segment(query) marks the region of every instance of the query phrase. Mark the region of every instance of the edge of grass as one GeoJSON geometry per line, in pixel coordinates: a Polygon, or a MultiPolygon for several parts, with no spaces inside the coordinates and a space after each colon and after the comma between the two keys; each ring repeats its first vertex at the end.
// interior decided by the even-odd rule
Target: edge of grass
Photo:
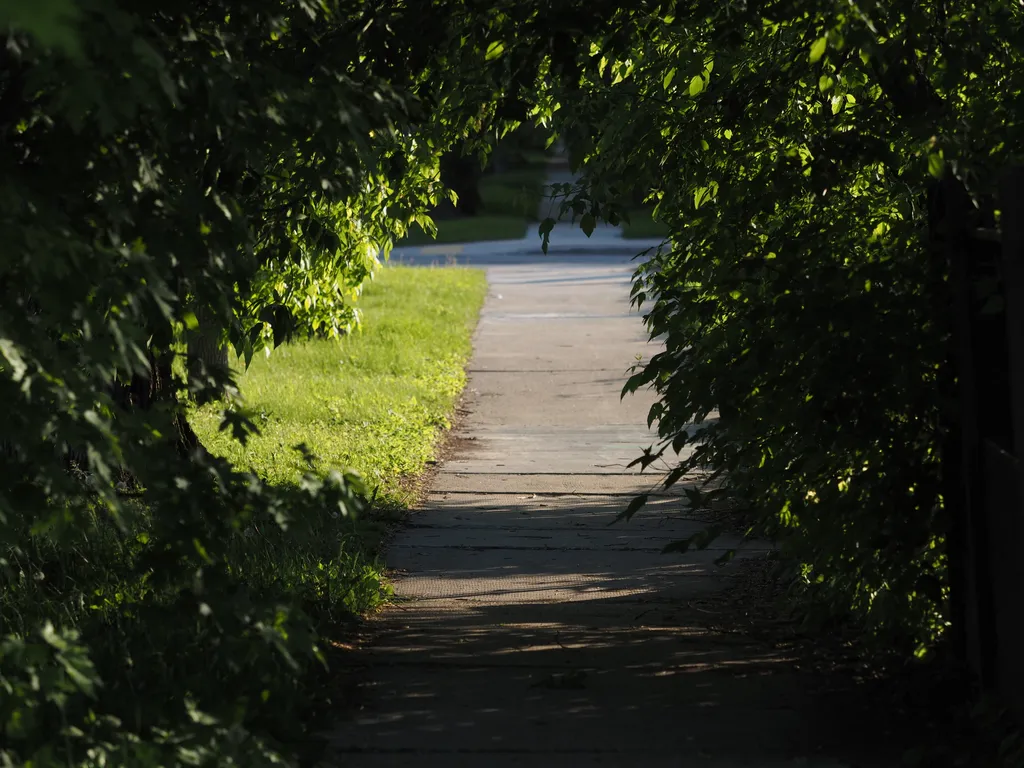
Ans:
{"type": "Polygon", "coordinates": [[[472,338],[487,290],[483,270],[396,266],[384,266],[367,286],[360,301],[363,317],[362,328],[340,340],[311,340],[288,344],[254,360],[247,372],[236,366],[240,388],[262,431],[243,447],[218,430],[220,415],[216,405],[197,410],[192,424],[207,448],[273,483],[296,482],[308,468],[292,446],[303,442],[318,459],[314,470],[324,472],[331,468],[354,469],[364,477],[380,503],[406,506],[411,498],[401,489],[401,479],[421,472],[434,457],[434,444],[448,427],[466,380],[465,367],[472,352],[472,338]]]}
{"type": "MultiPolygon", "coordinates": [[[[190,421],[206,448],[274,484],[295,484],[310,469],[321,475],[331,469],[353,469],[363,476],[373,500],[369,511],[358,518],[337,522],[339,531],[355,559],[373,563],[385,588],[380,557],[387,534],[419,498],[418,479],[435,461],[452,422],[466,379],[465,367],[472,353],[472,338],[488,287],[482,269],[384,266],[367,286],[359,303],[364,315],[361,329],[340,340],[309,340],[286,345],[254,360],[248,371],[238,373],[239,386],[261,431],[243,446],[219,431],[219,406],[211,405],[197,410],[190,421]],[[317,458],[314,467],[307,466],[301,454],[291,448],[301,442],[317,458]]],[[[363,600],[362,612],[377,606],[363,600]]]]}

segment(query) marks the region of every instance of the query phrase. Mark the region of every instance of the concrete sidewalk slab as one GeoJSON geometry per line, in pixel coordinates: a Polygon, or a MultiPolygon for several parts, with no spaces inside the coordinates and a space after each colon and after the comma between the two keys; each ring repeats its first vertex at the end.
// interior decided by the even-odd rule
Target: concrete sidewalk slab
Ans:
{"type": "Polygon", "coordinates": [[[640,398],[627,397],[621,400],[608,397],[610,389],[621,388],[629,372],[625,366],[600,369],[553,370],[519,369],[508,367],[512,361],[498,359],[494,356],[495,363],[506,367],[471,370],[473,403],[478,404],[485,399],[489,400],[486,412],[480,413],[478,420],[481,430],[488,426],[511,429],[517,427],[532,428],[538,421],[551,427],[574,427],[599,418],[603,425],[573,432],[582,439],[607,443],[609,438],[618,442],[626,439],[650,445],[652,435],[644,428],[650,403],[640,398]],[[525,411],[515,405],[518,398],[532,398],[536,404],[530,411],[525,411]],[[558,392],[558,397],[537,397],[541,392],[558,392]]]}
{"type": "Polygon", "coordinates": [[[428,497],[424,509],[413,513],[406,527],[439,528],[457,528],[467,532],[483,528],[496,531],[511,530],[525,532],[555,530],[570,530],[579,535],[599,534],[617,537],[623,541],[649,538],[684,537],[704,528],[706,524],[685,515],[685,500],[678,495],[666,495],[650,498],[647,505],[631,520],[617,520],[631,499],[633,495],[593,495],[518,493],[476,493],[456,494],[434,491],[428,497]]]}
{"type": "MultiPolygon", "coordinates": [[[[433,479],[431,489],[436,494],[477,494],[482,493],[497,497],[535,494],[539,496],[558,495],[613,495],[631,498],[639,492],[649,492],[657,494],[680,495],[687,482],[682,481],[667,492],[661,488],[657,476],[652,473],[641,475],[632,472],[619,474],[601,473],[575,473],[559,471],[521,475],[512,475],[502,472],[501,468],[493,468],[486,471],[461,471],[453,470],[449,473],[441,473],[433,479]]],[[[544,499],[540,498],[539,504],[543,506],[544,499]]]]}

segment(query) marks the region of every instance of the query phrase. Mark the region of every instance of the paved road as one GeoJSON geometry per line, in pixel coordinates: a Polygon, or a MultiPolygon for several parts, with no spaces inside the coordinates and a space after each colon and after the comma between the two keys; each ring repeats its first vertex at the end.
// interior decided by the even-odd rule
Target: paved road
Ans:
{"type": "MultiPolygon", "coordinates": [[[[819,741],[838,756],[835,737],[818,731],[807,714],[815,708],[802,678],[780,656],[743,638],[704,631],[687,601],[719,593],[727,584],[723,570],[711,564],[717,550],[666,557],[660,547],[704,527],[686,516],[679,496],[657,496],[648,510],[627,524],[608,525],[634,494],[652,487],[651,479],[625,467],[652,438],[645,428],[651,395],[619,398],[627,367],[655,352],[627,301],[632,264],[619,242],[619,255],[586,256],[569,247],[551,257],[519,253],[507,244],[455,256],[487,267],[491,289],[475,339],[464,418],[453,441],[454,453],[442,466],[424,503],[389,547],[388,564],[395,569],[396,604],[376,620],[374,643],[360,652],[370,668],[361,710],[334,732],[335,764],[354,767],[417,766],[535,766],[742,766],[854,766],[819,750],[819,741]]],[[[396,258],[407,263],[429,263],[437,254],[414,252],[396,258]]]]}

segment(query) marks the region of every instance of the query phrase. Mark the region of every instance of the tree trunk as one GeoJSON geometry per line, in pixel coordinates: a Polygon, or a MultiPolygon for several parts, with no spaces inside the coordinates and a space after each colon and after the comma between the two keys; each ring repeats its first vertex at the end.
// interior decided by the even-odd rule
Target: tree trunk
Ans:
{"type": "Polygon", "coordinates": [[[219,381],[227,377],[229,372],[228,350],[219,333],[212,333],[211,329],[216,327],[208,310],[200,307],[197,312],[198,325],[197,330],[187,333],[187,363],[190,382],[203,380],[212,377],[219,381]]]}
{"type": "Polygon", "coordinates": [[[197,322],[196,328],[186,332],[186,363],[189,391],[197,405],[201,405],[216,399],[224,384],[230,377],[230,370],[227,347],[220,326],[212,312],[204,306],[198,305],[195,311],[197,322]]]}
{"type": "MultiPolygon", "coordinates": [[[[166,401],[174,397],[175,391],[173,383],[170,356],[158,359],[150,353],[151,374],[147,376],[133,376],[129,382],[114,381],[112,391],[114,401],[120,408],[147,410],[159,402],[166,401]]],[[[185,457],[202,448],[197,436],[191,427],[180,408],[176,408],[173,417],[174,437],[179,453],[185,457]]]]}

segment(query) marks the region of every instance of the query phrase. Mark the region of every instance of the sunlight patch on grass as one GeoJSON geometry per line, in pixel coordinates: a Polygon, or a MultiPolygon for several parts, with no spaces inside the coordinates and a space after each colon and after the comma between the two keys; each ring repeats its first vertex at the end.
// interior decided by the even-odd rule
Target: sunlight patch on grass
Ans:
{"type": "Polygon", "coordinates": [[[197,433],[209,450],[251,470],[272,483],[294,483],[308,468],[293,446],[302,443],[316,456],[315,471],[349,467],[361,473],[384,505],[408,505],[413,494],[402,487],[401,478],[421,473],[433,455],[441,431],[446,428],[465,381],[464,367],[471,352],[471,336],[487,289],[484,274],[480,270],[384,267],[367,287],[359,305],[364,313],[362,330],[340,341],[313,340],[288,344],[273,351],[269,358],[258,356],[239,378],[240,388],[262,432],[244,447],[218,431],[219,413],[215,407],[202,408],[192,419],[197,433]]]}

